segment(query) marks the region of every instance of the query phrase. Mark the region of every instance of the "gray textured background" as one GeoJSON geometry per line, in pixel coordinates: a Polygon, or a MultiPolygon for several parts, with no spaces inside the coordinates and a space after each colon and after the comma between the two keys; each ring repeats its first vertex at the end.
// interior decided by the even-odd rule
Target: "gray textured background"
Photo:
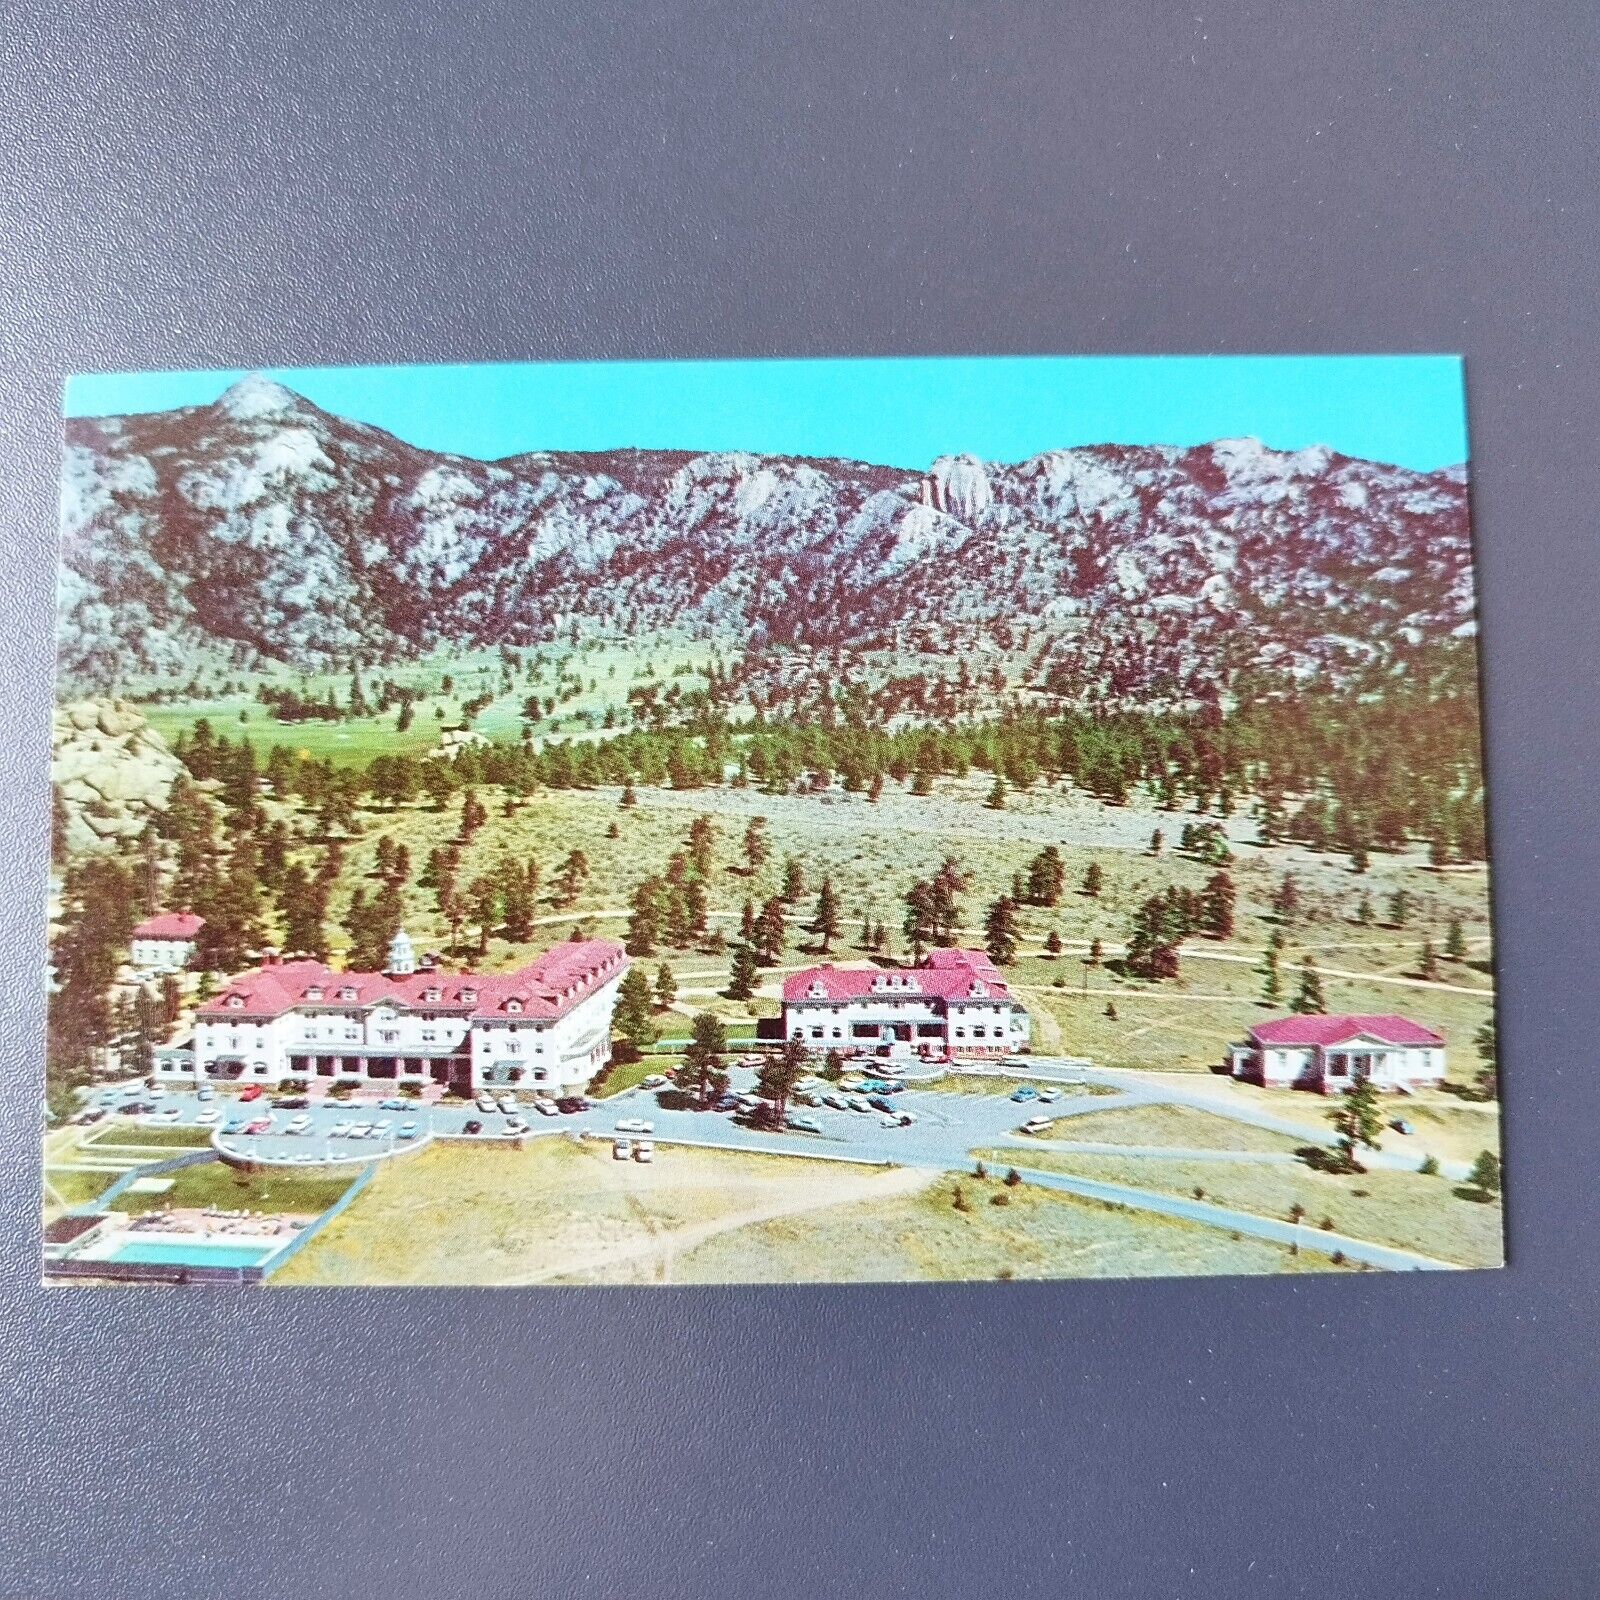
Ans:
{"type": "Polygon", "coordinates": [[[1595,610],[1595,10],[1590,4],[991,6],[821,0],[785,8],[498,0],[472,7],[15,0],[0,9],[0,502],[6,541],[0,662],[18,736],[0,806],[4,1300],[0,1304],[0,1594],[6,1596],[919,1595],[1572,1597],[1596,1592],[1595,1155],[1597,1124],[1595,610]],[[58,382],[66,370],[606,355],[1463,349],[1469,358],[1509,1114],[1513,1268],[1454,1277],[839,1290],[259,1293],[35,1291],[39,958],[58,382]]]}

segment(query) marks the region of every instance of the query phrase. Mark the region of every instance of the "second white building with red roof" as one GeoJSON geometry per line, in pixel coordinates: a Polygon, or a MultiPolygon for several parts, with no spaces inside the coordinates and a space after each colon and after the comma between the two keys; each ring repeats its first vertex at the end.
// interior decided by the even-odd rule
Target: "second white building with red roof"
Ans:
{"type": "Polygon", "coordinates": [[[1003,1056],[1027,1047],[1032,1029],[1029,1016],[986,953],[960,949],[933,950],[920,966],[904,969],[813,967],[787,977],[783,990],[783,1035],[815,1052],[859,1053],[890,1061],[946,1060],[1003,1056]]]}

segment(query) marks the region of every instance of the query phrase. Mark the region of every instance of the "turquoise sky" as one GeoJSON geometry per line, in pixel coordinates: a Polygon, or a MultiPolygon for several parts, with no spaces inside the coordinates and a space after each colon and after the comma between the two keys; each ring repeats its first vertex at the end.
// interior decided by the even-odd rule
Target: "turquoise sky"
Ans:
{"type": "MultiPolygon", "coordinates": [[[[993,461],[1020,461],[1049,448],[1105,442],[1185,445],[1250,434],[1281,450],[1322,443],[1349,455],[1429,469],[1467,460],[1464,376],[1459,356],[1028,357],[561,363],[442,366],[261,369],[327,410],[381,427],[416,445],[489,459],[531,449],[598,449],[627,446],[838,456],[919,470],[940,454],[968,452],[993,461]]],[[[245,371],[77,375],[67,381],[67,416],[142,412],[210,402],[245,371]]]]}

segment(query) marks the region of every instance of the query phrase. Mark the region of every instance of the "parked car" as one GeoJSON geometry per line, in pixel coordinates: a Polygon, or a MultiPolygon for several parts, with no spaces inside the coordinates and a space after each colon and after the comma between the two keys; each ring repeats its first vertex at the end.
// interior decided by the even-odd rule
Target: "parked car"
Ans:
{"type": "Polygon", "coordinates": [[[1015,1102],[1022,1103],[1036,1100],[1040,1097],[1036,1089],[1028,1085],[1021,1085],[1008,1097],[1015,1102]]]}
{"type": "Polygon", "coordinates": [[[475,1101],[476,1109],[484,1113],[494,1113],[497,1109],[496,1103],[491,1095],[484,1093],[478,1096],[475,1101]]]}
{"type": "Polygon", "coordinates": [[[309,1130],[311,1123],[309,1115],[303,1113],[292,1117],[287,1124],[285,1131],[290,1134],[299,1135],[309,1130]]]}
{"type": "Polygon", "coordinates": [[[403,1121],[399,1128],[397,1137],[402,1140],[414,1139],[418,1133],[417,1123],[413,1120],[403,1121]]]}
{"type": "Polygon", "coordinates": [[[144,1116],[150,1113],[152,1108],[149,1103],[141,1101],[134,1101],[123,1107],[121,1114],[128,1117],[144,1116]]]}
{"type": "Polygon", "coordinates": [[[632,1155],[632,1145],[630,1140],[624,1138],[615,1140],[613,1146],[613,1160],[628,1161],[632,1155]]]}
{"type": "Polygon", "coordinates": [[[273,1119],[269,1118],[259,1118],[247,1124],[244,1130],[245,1135],[255,1136],[265,1134],[271,1129],[273,1119]]]}
{"type": "Polygon", "coordinates": [[[209,1125],[219,1122],[220,1114],[216,1108],[209,1107],[200,1111],[196,1116],[195,1121],[197,1125],[209,1125]]]}
{"type": "Polygon", "coordinates": [[[562,1096],[556,1102],[557,1110],[563,1114],[574,1114],[584,1109],[585,1102],[579,1097],[573,1096],[562,1096]]]}
{"type": "Polygon", "coordinates": [[[851,1096],[848,1103],[851,1110],[860,1113],[870,1113],[873,1108],[868,1100],[860,1096],[851,1096]]]}
{"type": "Polygon", "coordinates": [[[634,1142],[633,1159],[637,1162],[647,1164],[653,1162],[653,1142],[647,1139],[634,1142]]]}
{"type": "Polygon", "coordinates": [[[644,1089],[654,1089],[664,1086],[668,1081],[665,1075],[660,1073],[653,1073],[646,1076],[641,1080],[640,1087],[644,1089]]]}
{"type": "Polygon", "coordinates": [[[207,1101],[213,1099],[215,1095],[215,1090],[210,1084],[202,1084],[197,1091],[197,1098],[202,1101],[207,1101]]]}
{"type": "Polygon", "coordinates": [[[410,1103],[406,1099],[398,1097],[385,1098],[380,1103],[380,1108],[389,1110],[402,1111],[407,1109],[410,1103]]]}
{"type": "Polygon", "coordinates": [[[848,1109],[845,1100],[835,1093],[825,1093],[821,1098],[824,1105],[837,1110],[848,1109]]]}
{"type": "Polygon", "coordinates": [[[1050,1103],[1055,1101],[1059,1096],[1060,1090],[1048,1087],[1038,1090],[1038,1099],[1044,1103],[1050,1103]]]}
{"type": "Polygon", "coordinates": [[[880,1093],[869,1096],[868,1103],[872,1108],[886,1113],[891,1111],[891,1106],[887,1097],[880,1093]]]}
{"type": "Polygon", "coordinates": [[[741,1098],[731,1092],[722,1094],[714,1104],[714,1109],[721,1112],[729,1112],[739,1109],[741,1098]]]}
{"type": "Polygon", "coordinates": [[[1050,1127],[1051,1119],[1044,1117],[1035,1117],[1030,1119],[1022,1125],[1021,1132],[1036,1135],[1050,1127]]]}
{"type": "Polygon", "coordinates": [[[302,1095],[290,1095],[288,1096],[279,1096],[272,1101],[273,1108],[297,1110],[305,1108],[309,1105],[309,1097],[302,1095]]]}
{"type": "Polygon", "coordinates": [[[239,1096],[241,1103],[247,1103],[259,1099],[264,1093],[263,1085],[251,1084],[246,1087],[239,1096]]]}
{"type": "Polygon", "coordinates": [[[241,1117],[231,1117],[222,1125],[221,1132],[225,1135],[232,1135],[242,1132],[246,1126],[246,1119],[241,1117]]]}
{"type": "Polygon", "coordinates": [[[165,1097],[166,1091],[165,1087],[159,1083],[154,1083],[149,1088],[148,1092],[150,1100],[157,1100],[165,1097]]]}
{"type": "Polygon", "coordinates": [[[641,1118],[629,1117],[618,1121],[615,1126],[618,1133],[649,1133],[653,1131],[653,1124],[641,1118]]]}
{"type": "Polygon", "coordinates": [[[526,1120],[518,1114],[508,1117],[506,1128],[507,1133],[513,1135],[520,1135],[530,1131],[530,1126],[526,1120]]]}
{"type": "Polygon", "coordinates": [[[102,1119],[106,1114],[103,1108],[91,1107],[78,1114],[73,1120],[80,1125],[91,1125],[102,1119]]]}
{"type": "Polygon", "coordinates": [[[470,1119],[464,1125],[463,1132],[468,1135],[475,1135],[481,1133],[483,1125],[478,1119],[470,1119]]]}
{"type": "Polygon", "coordinates": [[[560,1114],[556,1102],[541,1098],[535,1102],[535,1107],[540,1114],[547,1116],[556,1116],[560,1114]]]}
{"type": "Polygon", "coordinates": [[[1390,1123],[1390,1127],[1397,1133],[1408,1136],[1414,1132],[1414,1125],[1409,1121],[1403,1118],[1393,1118],[1390,1123]]]}
{"type": "Polygon", "coordinates": [[[181,1108],[174,1106],[166,1109],[156,1114],[154,1120],[169,1123],[175,1123],[180,1120],[182,1113],[181,1108]]]}
{"type": "Polygon", "coordinates": [[[381,1138],[388,1134],[393,1126],[392,1120],[384,1119],[372,1124],[372,1136],[381,1138]]]}
{"type": "Polygon", "coordinates": [[[898,1124],[903,1127],[911,1126],[916,1120],[913,1114],[909,1112],[899,1112],[897,1118],[898,1124]]]}
{"type": "Polygon", "coordinates": [[[821,1134],[823,1130],[821,1123],[811,1117],[803,1115],[790,1115],[787,1120],[787,1126],[792,1130],[815,1134],[821,1134]]]}
{"type": "Polygon", "coordinates": [[[500,1095],[497,1100],[497,1105],[500,1112],[506,1115],[515,1115],[519,1109],[519,1104],[514,1094],[506,1093],[500,1095]]]}

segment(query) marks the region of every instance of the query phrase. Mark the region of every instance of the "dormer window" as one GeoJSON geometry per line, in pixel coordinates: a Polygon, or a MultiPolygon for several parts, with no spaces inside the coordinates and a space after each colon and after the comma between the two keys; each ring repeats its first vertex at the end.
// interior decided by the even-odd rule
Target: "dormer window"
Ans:
{"type": "Polygon", "coordinates": [[[243,997],[238,995],[229,995],[227,1002],[228,1006],[232,1009],[243,1009],[245,1002],[243,997]]]}
{"type": "Polygon", "coordinates": [[[475,988],[468,987],[461,990],[460,995],[462,1002],[469,1004],[477,1003],[478,993],[475,988]]]}
{"type": "Polygon", "coordinates": [[[357,993],[354,987],[348,986],[343,986],[338,992],[338,998],[343,1001],[354,1001],[357,997],[357,993]]]}
{"type": "Polygon", "coordinates": [[[825,987],[819,982],[814,982],[810,985],[809,992],[809,997],[818,999],[825,998],[825,987]]]}
{"type": "Polygon", "coordinates": [[[508,1013],[519,1013],[523,1010],[521,1000],[513,998],[506,1001],[506,1009],[508,1013]]]}
{"type": "Polygon", "coordinates": [[[305,998],[314,1001],[320,1001],[323,997],[324,991],[320,985],[315,985],[308,988],[305,992],[305,998]]]}
{"type": "Polygon", "coordinates": [[[441,991],[436,987],[430,987],[424,991],[423,997],[426,1002],[433,1003],[437,1003],[440,999],[441,991]]]}

